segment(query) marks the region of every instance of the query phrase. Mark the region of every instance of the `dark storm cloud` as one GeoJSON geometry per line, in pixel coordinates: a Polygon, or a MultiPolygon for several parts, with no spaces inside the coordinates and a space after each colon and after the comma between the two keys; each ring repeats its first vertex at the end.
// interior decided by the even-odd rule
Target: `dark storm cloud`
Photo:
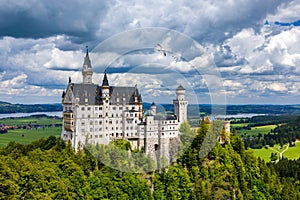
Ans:
{"type": "Polygon", "coordinates": [[[95,31],[99,28],[100,20],[105,15],[107,4],[103,1],[90,0],[86,1],[74,0],[66,0],[62,1],[58,0],[42,0],[38,1],[32,0],[24,1],[15,1],[5,0],[0,2],[0,32],[1,36],[8,36],[26,38],[43,38],[55,35],[67,35],[72,36],[74,40],[76,39],[80,40],[84,38],[84,40],[90,40],[94,38],[95,31]]]}

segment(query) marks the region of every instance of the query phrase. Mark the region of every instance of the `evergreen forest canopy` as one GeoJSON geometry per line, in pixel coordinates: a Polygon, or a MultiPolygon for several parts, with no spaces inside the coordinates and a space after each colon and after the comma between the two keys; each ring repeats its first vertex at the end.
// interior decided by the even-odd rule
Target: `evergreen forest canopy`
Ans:
{"type": "MultiPolygon", "coordinates": [[[[142,173],[132,173],[119,171],[102,164],[86,149],[75,151],[67,144],[60,139],[52,136],[26,145],[19,144],[12,142],[4,148],[0,149],[0,199],[258,199],[300,199],[299,167],[300,159],[291,163],[285,159],[276,164],[266,163],[259,158],[254,157],[251,151],[246,151],[242,139],[234,134],[223,146],[217,143],[211,151],[203,158],[198,155],[203,141],[209,131],[208,125],[202,122],[196,133],[190,129],[188,124],[184,123],[181,128],[182,133],[181,137],[183,152],[176,162],[164,169],[142,173]],[[293,171],[285,170],[291,164],[293,171]]],[[[120,155],[115,151],[109,152],[112,147],[107,146],[107,153],[105,158],[107,162],[111,162],[117,166],[124,164],[122,159],[115,159],[120,155]]],[[[131,154],[130,146],[126,141],[118,141],[113,144],[131,154]]],[[[151,167],[151,163],[146,156],[138,160],[151,167]]]]}

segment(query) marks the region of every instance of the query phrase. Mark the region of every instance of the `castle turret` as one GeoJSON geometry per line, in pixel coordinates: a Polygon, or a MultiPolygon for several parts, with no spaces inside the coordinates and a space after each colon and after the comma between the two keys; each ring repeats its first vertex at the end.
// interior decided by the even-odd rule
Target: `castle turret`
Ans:
{"type": "Polygon", "coordinates": [[[85,84],[91,84],[92,82],[92,78],[93,72],[90,59],[89,56],[88,48],[87,46],[86,55],[84,59],[83,70],[82,68],[83,82],[85,84]]]}
{"type": "Polygon", "coordinates": [[[150,108],[150,114],[154,116],[156,115],[156,104],[153,102],[155,101],[153,101],[150,108]]]}
{"type": "Polygon", "coordinates": [[[106,72],[105,70],[104,77],[102,83],[101,90],[102,88],[102,94],[101,98],[104,100],[109,100],[109,85],[106,72]]]}
{"type": "Polygon", "coordinates": [[[177,99],[173,100],[174,108],[174,113],[177,117],[178,123],[179,121],[179,125],[183,122],[187,120],[187,109],[188,101],[185,100],[185,89],[182,85],[178,85],[180,86],[176,89],[176,98],[177,99]]]}

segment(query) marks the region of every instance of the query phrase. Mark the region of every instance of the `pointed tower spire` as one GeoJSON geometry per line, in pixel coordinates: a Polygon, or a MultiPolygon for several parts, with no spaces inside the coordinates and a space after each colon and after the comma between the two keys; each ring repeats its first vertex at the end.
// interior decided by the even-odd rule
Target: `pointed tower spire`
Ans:
{"type": "Polygon", "coordinates": [[[103,81],[102,84],[102,86],[109,86],[108,80],[107,77],[106,71],[105,69],[103,81]]]}
{"type": "Polygon", "coordinates": [[[92,68],[91,63],[89,56],[88,46],[86,46],[86,55],[84,61],[84,66],[85,64],[88,68],[92,68]]]}
{"type": "Polygon", "coordinates": [[[86,46],[86,55],[84,59],[84,62],[82,71],[83,79],[83,83],[87,83],[91,84],[92,82],[92,78],[93,72],[90,59],[89,56],[88,46],[86,46]]]}

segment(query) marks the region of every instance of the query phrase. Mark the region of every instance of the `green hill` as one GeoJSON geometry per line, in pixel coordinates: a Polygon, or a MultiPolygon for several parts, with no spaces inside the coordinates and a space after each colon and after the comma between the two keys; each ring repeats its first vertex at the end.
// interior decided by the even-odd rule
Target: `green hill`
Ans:
{"type": "Polygon", "coordinates": [[[62,108],[61,104],[13,104],[6,102],[4,102],[0,101],[0,114],[13,113],[22,113],[41,112],[46,112],[57,111],[61,111],[62,109],[62,108]]]}

